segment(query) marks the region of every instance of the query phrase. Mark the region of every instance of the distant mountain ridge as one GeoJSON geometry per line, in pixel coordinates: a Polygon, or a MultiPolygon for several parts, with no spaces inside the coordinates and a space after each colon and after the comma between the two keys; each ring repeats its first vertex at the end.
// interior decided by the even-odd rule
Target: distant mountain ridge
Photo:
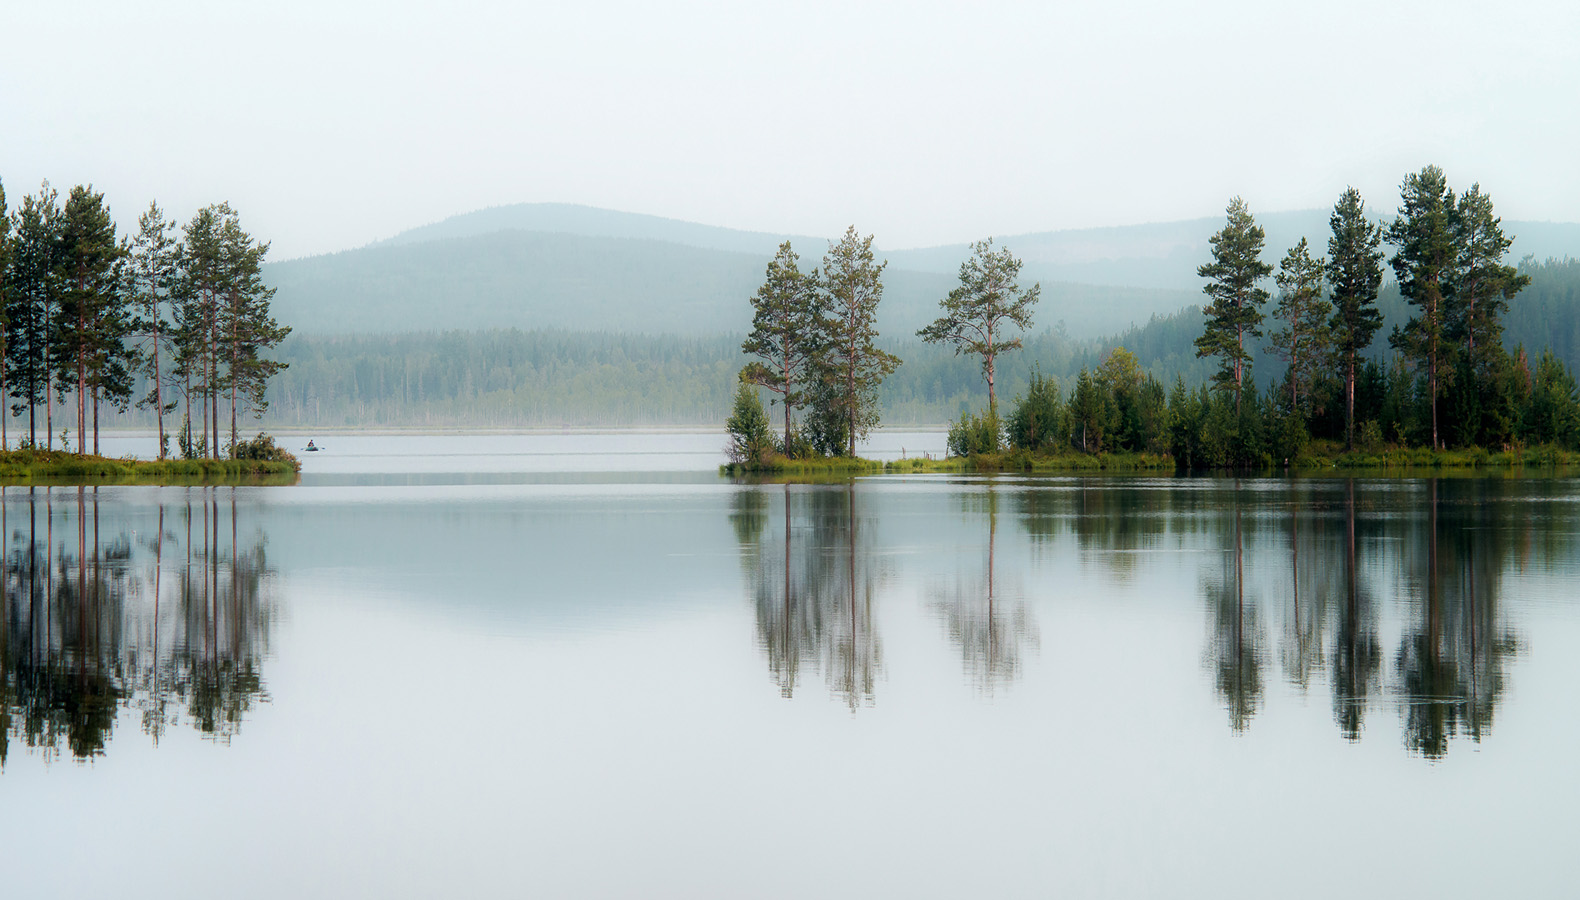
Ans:
{"type": "MultiPolygon", "coordinates": [[[[791,239],[808,269],[819,264],[828,239],[753,232],[568,204],[515,204],[458,215],[358,249],[268,264],[264,276],[276,289],[277,317],[304,333],[389,332],[506,327],[687,334],[743,332],[750,328],[750,297],[762,280],[765,265],[779,243],[791,239]]],[[[1209,259],[1208,238],[1222,225],[1219,217],[1176,222],[1008,235],[995,241],[1023,258],[1022,280],[1044,283],[1035,331],[1062,322],[1075,337],[1095,337],[1177,311],[1201,298],[1196,268],[1209,259]]],[[[937,302],[952,286],[969,244],[879,251],[889,261],[878,327],[886,334],[913,332],[937,315],[937,302]]],[[[1257,215],[1268,235],[1266,257],[1273,264],[1303,235],[1318,253],[1326,251],[1327,212],[1312,210],[1257,215]]],[[[1511,257],[1580,257],[1580,224],[1505,222],[1506,231],[1517,236],[1511,257]]]]}

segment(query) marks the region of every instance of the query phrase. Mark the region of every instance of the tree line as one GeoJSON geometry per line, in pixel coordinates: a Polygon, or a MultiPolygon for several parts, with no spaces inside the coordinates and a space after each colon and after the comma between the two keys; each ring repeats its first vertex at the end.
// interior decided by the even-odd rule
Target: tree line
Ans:
{"type": "Polygon", "coordinates": [[[63,202],[47,181],[8,213],[3,184],[0,188],[0,393],[9,407],[9,415],[0,415],[0,449],[10,449],[9,420],[27,414],[27,431],[18,446],[55,448],[55,404],[66,404],[60,447],[67,450],[69,429],[75,427],[78,452],[98,452],[100,404],[123,413],[132,405],[153,410],[160,437],[160,459],[170,454],[167,418],[182,410],[178,443],[184,457],[218,457],[238,447],[238,416],[265,412],[268,380],[285,365],[266,356],[291,330],[275,321],[269,310],[274,291],[261,278],[261,267],[270,246],[243,231],[238,214],[227,204],[207,205],[180,227],[154,203],[140,216],[136,234],[120,236],[103,194],[81,184],[72,188],[63,202]],[[229,444],[222,448],[225,417],[228,421],[229,444]]]}
{"type": "MultiPolygon", "coordinates": [[[[885,264],[874,263],[871,236],[859,237],[853,225],[839,242],[831,242],[820,269],[802,273],[790,241],[784,242],[767,268],[766,279],[753,298],[753,327],[741,350],[758,358],[742,368],[734,410],[726,427],[732,437],[730,453],[735,462],[762,461],[774,453],[790,457],[855,455],[855,443],[878,422],[878,390],[883,380],[900,366],[901,358],[877,347],[875,322],[885,264]],[[784,407],[782,439],[775,443],[753,385],[778,395],[774,402],[784,407]],[[796,430],[793,414],[804,406],[808,411],[801,431],[796,430]]],[[[993,250],[991,238],[974,244],[971,257],[960,267],[960,284],[939,302],[945,314],[916,333],[924,342],[943,344],[981,358],[991,409],[995,409],[996,356],[1023,346],[1019,332],[1030,327],[1041,286],[1023,288],[1017,283],[1021,262],[1005,249],[993,250]]]]}
{"type": "MultiPolygon", "coordinates": [[[[1533,281],[1532,268],[1504,261],[1511,242],[1480,184],[1457,194],[1436,165],[1404,177],[1398,215],[1386,224],[1371,220],[1358,190],[1346,188],[1332,209],[1326,255],[1318,255],[1304,237],[1274,266],[1264,259],[1265,233],[1240,197],[1230,200],[1224,227],[1210,239],[1212,260],[1199,268],[1208,301],[1200,311],[1193,356],[1217,364],[1204,385],[1189,390],[1181,372],[1170,390],[1122,345],[1110,351],[1098,366],[1083,366],[1067,393],[1035,367],[1007,417],[999,414],[996,385],[999,355],[1020,349],[1041,289],[1018,285],[1019,261],[987,240],[976,244],[960,271],[960,285],[939,302],[944,315],[917,334],[979,359],[987,390],[987,409],[962,412],[948,439],[951,454],[994,453],[1008,446],[1042,453],[1125,451],[1169,453],[1186,466],[1257,465],[1299,457],[1314,439],[1342,439],[1347,451],[1362,446],[1501,447],[1533,443],[1575,447],[1580,440],[1580,407],[1574,374],[1548,347],[1534,362],[1522,346],[1506,349],[1502,321],[1511,301],[1533,281]],[[1370,354],[1385,317],[1382,307],[1385,258],[1409,315],[1387,336],[1393,359],[1380,361],[1370,354]],[[1283,381],[1258,390],[1252,370],[1258,351],[1283,363],[1283,381]]],[[[816,285],[818,275],[799,276],[788,243],[768,269],[768,279],[753,300],[756,318],[743,350],[760,358],[746,367],[729,427],[736,458],[840,452],[840,448],[797,440],[792,413],[806,403],[808,433],[818,433],[820,394],[838,386],[824,355],[828,346],[818,290],[782,291],[785,271],[816,285]],[[784,404],[783,440],[767,437],[766,417],[748,384],[765,386],[784,404]]],[[[1150,324],[1151,330],[1188,323],[1190,314],[1150,324]]]]}

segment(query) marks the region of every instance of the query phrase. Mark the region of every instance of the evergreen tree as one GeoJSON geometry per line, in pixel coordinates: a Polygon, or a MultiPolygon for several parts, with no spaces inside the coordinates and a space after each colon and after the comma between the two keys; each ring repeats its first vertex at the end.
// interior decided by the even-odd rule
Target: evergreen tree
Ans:
{"type": "Polygon", "coordinates": [[[765,281],[752,298],[754,313],[752,330],[742,345],[743,352],[761,357],[763,361],[750,363],[743,372],[744,378],[779,395],[784,407],[784,448],[788,455],[792,448],[792,412],[806,402],[805,382],[817,352],[819,301],[816,270],[803,274],[799,269],[799,258],[788,241],[784,241],[767,267],[765,281]]]}
{"type": "Polygon", "coordinates": [[[230,444],[232,455],[239,445],[237,419],[239,409],[249,408],[260,418],[267,408],[266,392],[269,379],[286,365],[281,361],[265,358],[262,354],[280,343],[290,332],[290,327],[280,326],[272,316],[270,304],[276,289],[263,284],[261,267],[270,245],[256,240],[240,228],[238,217],[233,213],[224,219],[221,234],[223,267],[222,300],[217,337],[224,342],[225,370],[222,384],[229,390],[230,444]]]}
{"type": "Polygon", "coordinates": [[[218,401],[221,391],[219,364],[221,298],[225,291],[226,268],[223,233],[225,219],[233,214],[227,204],[201,208],[184,227],[174,308],[176,313],[175,370],[182,380],[187,422],[193,419],[194,405],[199,418],[196,447],[198,456],[218,456],[218,401]]]}
{"type": "MultiPolygon", "coordinates": [[[[9,289],[12,244],[11,237],[11,223],[4,190],[3,180],[0,180],[0,403],[8,402],[9,393],[7,381],[8,369],[4,362],[9,357],[7,340],[8,322],[7,316],[10,310],[9,289]]],[[[0,410],[0,451],[10,450],[7,427],[10,416],[0,410]]]]}
{"type": "MultiPolygon", "coordinates": [[[[85,453],[90,401],[95,413],[101,388],[130,389],[120,358],[126,322],[117,283],[117,267],[123,251],[116,239],[116,228],[101,193],[80,185],[73,187],[64,206],[60,230],[60,252],[57,261],[63,286],[59,313],[52,326],[52,355],[62,394],[69,384],[75,396],[78,453],[85,453]]],[[[94,439],[97,452],[96,414],[94,439]]]]}
{"type": "Polygon", "coordinates": [[[1302,417],[1302,399],[1308,397],[1316,374],[1326,361],[1330,340],[1328,321],[1331,305],[1323,298],[1325,260],[1311,257],[1307,241],[1303,236],[1297,245],[1290,249],[1280,264],[1275,280],[1279,290],[1279,302],[1273,314],[1282,326],[1270,336],[1275,353],[1287,363],[1290,388],[1290,412],[1298,418],[1302,417]]]}
{"type": "Polygon", "coordinates": [[[1457,259],[1453,270],[1446,330],[1448,338],[1463,348],[1470,373],[1477,378],[1487,375],[1495,366],[1498,355],[1502,353],[1502,314],[1513,295],[1530,283],[1530,276],[1502,262],[1513,239],[1502,234],[1501,219],[1494,214],[1491,196],[1482,193],[1478,182],[1461,197],[1452,210],[1453,237],[1457,248],[1457,259]]]}
{"type": "MultiPolygon", "coordinates": [[[[29,446],[37,446],[37,405],[48,404],[51,385],[50,370],[50,319],[58,294],[57,258],[59,254],[60,213],[57,193],[45,182],[36,194],[26,196],[13,216],[12,261],[6,312],[7,353],[5,362],[12,415],[20,415],[25,408],[29,415],[29,446]]],[[[48,410],[46,406],[46,443],[50,443],[48,410]]]]}
{"type": "Polygon", "coordinates": [[[1350,186],[1339,198],[1330,217],[1331,234],[1328,246],[1328,274],[1332,287],[1333,314],[1330,324],[1334,351],[1343,363],[1345,387],[1345,436],[1347,449],[1354,450],[1355,398],[1359,355],[1369,347],[1383,320],[1376,304],[1382,280],[1382,228],[1366,219],[1364,203],[1358,191],[1350,186]]]}
{"type": "Polygon", "coordinates": [[[1246,344],[1248,337],[1260,336],[1261,308],[1270,295],[1259,284],[1273,269],[1259,258],[1266,238],[1264,230],[1256,224],[1248,208],[1241,198],[1235,197],[1228,203],[1226,226],[1211,238],[1214,261],[1198,268],[1198,275],[1209,280],[1203,289],[1212,301],[1202,310],[1207,318],[1204,333],[1195,341],[1197,357],[1214,356],[1219,357],[1220,367],[1214,378],[1218,388],[1234,392],[1236,409],[1240,408],[1245,370],[1251,356],[1246,344]]]}
{"type": "Polygon", "coordinates": [[[133,328],[146,342],[149,352],[142,357],[147,363],[144,372],[148,382],[148,395],[138,402],[139,407],[151,406],[155,409],[159,440],[159,458],[167,456],[168,437],[163,416],[175,406],[167,403],[164,390],[167,371],[162,363],[161,354],[170,338],[171,326],[166,317],[166,308],[174,293],[181,248],[173,234],[177,224],[166,220],[157,203],[151,203],[149,208],[139,219],[139,231],[130,245],[131,263],[127,268],[127,294],[136,313],[133,328]]]}
{"type": "Polygon", "coordinates": [[[1023,290],[1017,281],[1022,262],[1004,248],[994,252],[991,238],[972,244],[972,256],[960,266],[959,285],[939,302],[946,313],[917,333],[928,343],[952,344],[956,353],[968,352],[980,356],[988,388],[990,414],[996,414],[995,361],[998,354],[1018,349],[1022,346],[1021,338],[1003,338],[1003,331],[1010,323],[1023,331],[1030,327],[1034,305],[1040,296],[1040,283],[1023,290]]]}
{"type": "Polygon", "coordinates": [[[882,273],[887,263],[876,263],[872,249],[872,236],[860,237],[852,225],[838,243],[832,243],[823,261],[821,285],[823,296],[817,369],[824,388],[814,399],[825,405],[826,414],[843,422],[846,455],[855,456],[855,445],[878,421],[877,391],[883,379],[900,365],[900,359],[875,347],[877,306],[883,293],[882,273]]]}
{"type": "Polygon", "coordinates": [[[1459,252],[1453,225],[1456,202],[1440,167],[1427,166],[1418,173],[1407,174],[1401,188],[1401,207],[1398,216],[1387,229],[1387,238],[1397,249],[1390,261],[1405,299],[1418,310],[1402,330],[1396,328],[1389,343],[1426,372],[1432,448],[1442,448],[1438,420],[1438,403],[1448,371],[1447,308],[1459,252]]]}

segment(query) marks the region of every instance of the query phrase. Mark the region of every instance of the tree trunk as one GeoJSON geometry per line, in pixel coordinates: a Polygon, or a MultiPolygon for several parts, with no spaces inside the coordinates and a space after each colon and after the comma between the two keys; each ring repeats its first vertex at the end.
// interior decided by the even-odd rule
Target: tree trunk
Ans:
{"type": "Polygon", "coordinates": [[[1354,399],[1356,382],[1355,369],[1355,352],[1352,348],[1348,355],[1346,378],[1346,447],[1347,451],[1354,451],[1354,399]]]}

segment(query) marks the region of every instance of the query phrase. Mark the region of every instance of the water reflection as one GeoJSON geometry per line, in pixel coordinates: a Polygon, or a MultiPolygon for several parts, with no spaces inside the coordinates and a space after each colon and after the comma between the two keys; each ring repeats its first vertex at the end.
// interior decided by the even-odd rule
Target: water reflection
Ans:
{"type": "Polygon", "coordinates": [[[738,491],[731,518],[746,553],[760,645],[766,653],[770,673],[784,697],[793,697],[805,666],[821,673],[830,691],[853,710],[874,703],[876,686],[882,667],[882,647],[873,618],[875,597],[883,578],[875,558],[872,535],[858,514],[855,485],[800,487],[780,486],[783,527],[777,541],[764,541],[769,489],[738,491]]]}
{"type": "Polygon", "coordinates": [[[967,677],[982,692],[991,693],[997,686],[1011,682],[1021,674],[1023,656],[1039,648],[1039,636],[1035,622],[1024,601],[1007,599],[995,567],[999,513],[1000,491],[990,484],[981,492],[968,492],[961,495],[968,517],[986,519],[985,559],[980,570],[974,573],[963,565],[949,578],[941,579],[930,591],[932,608],[943,623],[950,640],[959,649],[967,677]]]}
{"type": "Polygon", "coordinates": [[[875,540],[873,531],[916,519],[892,512],[894,497],[853,485],[752,487],[737,492],[731,514],[756,612],[757,639],[783,696],[793,696],[805,669],[820,671],[834,694],[853,707],[872,703],[882,657],[873,608],[914,581],[924,610],[937,620],[962,662],[966,682],[985,693],[1022,677],[1025,658],[1041,648],[1037,619],[1062,610],[1059,592],[1035,607],[1022,600],[1024,584],[1069,584],[1083,577],[1103,587],[1143,579],[1175,584],[1199,599],[1205,627],[1204,686],[1215,694],[1232,732],[1246,732],[1275,698],[1327,692],[1335,730],[1345,741],[1360,741],[1379,712],[1396,715],[1404,749],[1431,760],[1445,756],[1456,737],[1478,742],[1490,733],[1521,638],[1500,601],[1506,580],[1532,568],[1572,565],[1575,548],[1560,537],[1575,532],[1576,505],[1550,483],[1486,479],[1395,481],[975,479],[950,486],[963,517],[956,521],[926,520],[935,531],[919,556],[890,555],[892,537],[875,540]],[[901,560],[914,571],[885,571],[879,560],[901,560]],[[1022,527],[1006,532],[1002,517],[1022,527]]]}
{"type": "Polygon", "coordinates": [[[66,754],[80,760],[103,754],[123,711],[131,711],[155,743],[171,728],[187,725],[214,739],[229,740],[254,705],[266,699],[260,668],[275,615],[261,535],[244,544],[238,529],[234,489],[189,489],[181,504],[161,504],[142,521],[102,522],[97,488],[1,488],[0,530],[6,537],[0,643],[0,765],[14,741],[50,760],[66,754]]]}
{"type": "Polygon", "coordinates": [[[1209,642],[1209,665],[1213,674],[1215,687],[1225,706],[1231,728],[1238,733],[1244,731],[1261,706],[1264,692],[1265,638],[1260,606],[1254,599],[1248,605],[1245,584],[1243,517],[1241,492],[1236,482],[1228,511],[1221,515],[1225,521],[1220,525],[1227,546],[1221,556],[1221,569],[1202,578],[1202,591],[1207,604],[1211,638],[1209,642]]]}

